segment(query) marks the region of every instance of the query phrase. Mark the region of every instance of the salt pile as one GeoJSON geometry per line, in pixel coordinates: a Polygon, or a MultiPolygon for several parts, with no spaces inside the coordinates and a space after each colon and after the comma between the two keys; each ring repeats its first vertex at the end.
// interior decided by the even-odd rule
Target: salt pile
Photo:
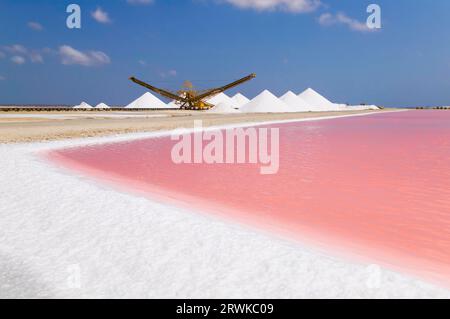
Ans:
{"type": "Polygon", "coordinates": [[[260,94],[242,107],[241,107],[240,111],[247,113],[284,113],[291,112],[291,108],[285,103],[279,99],[269,91],[265,90],[260,94]]]}
{"type": "Polygon", "coordinates": [[[141,109],[166,109],[167,105],[149,92],[146,92],[146,93],[134,101],[132,102],[127,106],[124,108],[141,109]]]}
{"type": "Polygon", "coordinates": [[[220,93],[208,99],[206,99],[206,102],[215,106],[220,106],[218,105],[222,104],[221,108],[224,110],[227,109],[232,109],[236,108],[234,101],[228,96],[227,95],[223,93],[220,93]]]}
{"type": "Polygon", "coordinates": [[[78,105],[73,107],[75,109],[92,109],[93,107],[87,103],[86,102],[82,102],[82,103],[78,105]]]}
{"type": "Polygon", "coordinates": [[[232,99],[234,103],[235,107],[239,109],[240,108],[244,105],[250,102],[250,99],[249,99],[242,94],[240,92],[232,97],[232,99]]]}
{"type": "Polygon", "coordinates": [[[345,106],[344,110],[356,111],[363,110],[380,110],[380,108],[378,106],[374,105],[347,105],[349,106],[345,106]]]}
{"type": "Polygon", "coordinates": [[[211,109],[206,112],[215,113],[225,114],[234,113],[241,113],[239,110],[235,109],[229,104],[225,102],[221,102],[223,103],[220,103],[211,109]]]}
{"type": "Polygon", "coordinates": [[[172,101],[166,105],[166,108],[171,109],[180,109],[181,105],[180,103],[179,105],[180,102],[174,100],[172,101]]]}
{"type": "Polygon", "coordinates": [[[355,105],[351,106],[344,104],[340,104],[334,103],[330,101],[312,89],[310,87],[298,96],[311,105],[311,111],[339,111],[372,110],[379,110],[380,108],[374,105],[355,105]]]}
{"type": "Polygon", "coordinates": [[[206,100],[206,102],[215,105],[217,105],[221,103],[225,103],[231,106],[232,106],[235,104],[233,100],[228,96],[224,93],[222,92],[206,100]]]}
{"type": "Polygon", "coordinates": [[[293,113],[294,112],[307,112],[311,110],[311,108],[307,102],[300,97],[295,94],[291,91],[286,92],[283,96],[279,99],[291,107],[293,113]]]}
{"type": "Polygon", "coordinates": [[[339,107],[309,87],[308,89],[299,95],[300,99],[301,98],[310,105],[310,111],[332,111],[339,110],[339,107]]]}
{"type": "Polygon", "coordinates": [[[98,104],[95,108],[98,109],[108,109],[110,108],[107,104],[103,103],[98,104]]]}

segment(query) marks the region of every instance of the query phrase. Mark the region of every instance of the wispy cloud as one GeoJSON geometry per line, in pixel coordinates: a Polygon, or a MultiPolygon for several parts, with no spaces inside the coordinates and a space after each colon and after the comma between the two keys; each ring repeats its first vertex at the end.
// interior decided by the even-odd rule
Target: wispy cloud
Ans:
{"type": "Polygon", "coordinates": [[[110,18],[108,13],[105,11],[101,9],[103,8],[98,7],[95,11],[91,12],[91,14],[92,18],[98,22],[103,24],[107,24],[112,22],[110,18]]]}
{"type": "Polygon", "coordinates": [[[12,54],[26,54],[28,53],[28,49],[24,46],[19,44],[13,44],[15,45],[5,46],[4,49],[5,51],[12,54]]]}
{"type": "Polygon", "coordinates": [[[26,59],[21,56],[13,56],[12,58],[11,56],[11,60],[14,64],[21,65],[26,63],[26,59]]]}
{"type": "Polygon", "coordinates": [[[31,21],[27,23],[28,27],[33,30],[38,31],[42,31],[44,29],[42,25],[40,23],[31,21]]]}
{"type": "Polygon", "coordinates": [[[177,76],[177,71],[175,70],[170,70],[166,72],[161,72],[160,75],[162,78],[174,77],[177,76]]]}
{"type": "Polygon", "coordinates": [[[44,63],[44,59],[41,53],[34,51],[29,54],[29,59],[30,59],[32,63],[44,63]]]}
{"type": "Polygon", "coordinates": [[[154,0],[127,0],[127,3],[134,5],[149,5],[154,3],[154,0]]]}
{"type": "Polygon", "coordinates": [[[108,64],[112,61],[111,60],[108,55],[103,52],[99,51],[91,51],[83,52],[76,49],[68,45],[64,45],[59,48],[59,54],[61,58],[61,63],[65,65],[70,65],[93,66],[98,66],[108,64]]]}
{"type": "MultiPolygon", "coordinates": [[[[30,49],[22,45],[18,44],[13,45],[5,46],[4,45],[3,50],[11,56],[11,61],[16,64],[24,64],[28,60],[33,63],[44,63],[44,54],[49,53],[46,49],[40,50],[34,49],[30,49]]],[[[6,54],[0,52],[0,58],[5,58],[6,54]]]]}
{"type": "Polygon", "coordinates": [[[259,11],[285,11],[293,13],[303,13],[315,11],[317,9],[321,6],[321,0],[222,0],[222,1],[242,9],[251,9],[259,11]]]}
{"type": "Polygon", "coordinates": [[[19,65],[25,64],[26,62],[37,63],[44,63],[45,58],[50,57],[59,57],[62,64],[67,65],[97,66],[111,63],[110,57],[105,53],[101,51],[88,51],[84,52],[76,49],[68,45],[61,45],[57,50],[48,47],[41,49],[28,48],[20,44],[8,45],[0,48],[0,58],[8,57],[12,63],[19,65]]]}
{"type": "Polygon", "coordinates": [[[319,17],[318,21],[320,25],[329,27],[335,25],[343,25],[347,26],[351,30],[361,32],[370,32],[375,30],[369,28],[365,22],[361,22],[355,19],[348,17],[346,14],[342,13],[333,14],[329,13],[324,13],[319,17]]]}

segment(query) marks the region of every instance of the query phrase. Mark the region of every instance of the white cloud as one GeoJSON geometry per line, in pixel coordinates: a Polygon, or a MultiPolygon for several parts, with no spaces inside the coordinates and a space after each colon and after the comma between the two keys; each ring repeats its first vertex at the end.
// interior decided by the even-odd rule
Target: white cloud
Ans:
{"type": "Polygon", "coordinates": [[[99,6],[94,12],[91,12],[91,15],[97,22],[105,24],[110,23],[111,23],[111,21],[107,12],[102,10],[99,6]]]}
{"type": "Polygon", "coordinates": [[[42,31],[44,29],[42,25],[40,23],[31,21],[27,23],[28,27],[32,29],[33,30],[38,31],[42,31]]]}
{"type": "Polygon", "coordinates": [[[84,52],[77,50],[70,46],[66,45],[61,46],[56,50],[50,48],[36,49],[31,49],[19,44],[14,44],[16,45],[4,46],[0,52],[0,59],[9,56],[12,63],[20,65],[24,64],[28,61],[32,63],[44,63],[44,58],[49,57],[60,56],[62,64],[69,65],[97,66],[100,65],[109,64],[111,61],[108,55],[100,51],[88,51],[84,52]]]}
{"type": "Polygon", "coordinates": [[[28,52],[27,48],[22,45],[16,44],[13,45],[4,47],[4,48],[8,53],[15,54],[27,54],[28,52]]]}
{"type": "Polygon", "coordinates": [[[92,51],[84,52],[77,50],[72,47],[67,45],[64,45],[59,48],[59,54],[61,58],[61,63],[65,65],[72,65],[93,66],[97,66],[107,64],[109,64],[111,61],[108,55],[103,52],[99,51],[92,51]]]}
{"type": "Polygon", "coordinates": [[[154,3],[154,0],[127,0],[128,3],[134,5],[149,5],[154,3]]]}
{"type": "Polygon", "coordinates": [[[318,20],[319,24],[324,26],[341,25],[346,25],[350,29],[354,31],[363,32],[369,32],[374,30],[369,28],[366,23],[365,23],[349,17],[343,13],[338,13],[334,15],[330,13],[325,13],[320,16],[318,20]]]}
{"type": "Polygon", "coordinates": [[[11,61],[16,64],[19,65],[21,65],[25,63],[26,62],[25,58],[24,58],[21,56],[13,56],[12,58],[11,56],[11,61]]]}
{"type": "Polygon", "coordinates": [[[235,6],[242,9],[253,9],[259,11],[273,11],[277,10],[281,11],[285,11],[293,13],[301,13],[310,12],[314,11],[321,6],[321,0],[222,0],[225,2],[235,6]]]}
{"type": "Polygon", "coordinates": [[[173,77],[177,76],[177,71],[175,70],[170,70],[166,72],[161,72],[160,75],[162,78],[173,77]]]}
{"type": "Polygon", "coordinates": [[[31,52],[29,55],[29,57],[32,63],[44,63],[44,59],[41,53],[37,52],[31,52]]]}
{"type": "MultiPolygon", "coordinates": [[[[11,55],[11,62],[18,64],[24,64],[28,58],[32,63],[44,63],[44,59],[43,55],[49,53],[48,49],[41,50],[37,49],[36,50],[27,48],[22,45],[17,44],[3,47],[6,52],[11,55]]],[[[0,58],[3,58],[7,55],[1,52],[0,53],[0,58]]]]}

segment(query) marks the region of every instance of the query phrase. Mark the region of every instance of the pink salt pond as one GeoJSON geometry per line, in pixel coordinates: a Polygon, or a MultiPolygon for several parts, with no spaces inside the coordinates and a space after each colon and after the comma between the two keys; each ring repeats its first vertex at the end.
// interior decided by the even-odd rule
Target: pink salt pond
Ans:
{"type": "Polygon", "coordinates": [[[280,127],[280,165],[278,173],[273,175],[260,175],[259,164],[173,164],[170,151],[176,142],[167,137],[146,139],[58,150],[48,154],[50,159],[77,171],[126,189],[143,191],[151,197],[189,206],[204,213],[215,214],[304,242],[314,244],[333,251],[359,257],[371,263],[376,263],[441,282],[447,286],[450,282],[450,111],[409,111],[316,121],[269,125],[264,127],[280,127]]]}

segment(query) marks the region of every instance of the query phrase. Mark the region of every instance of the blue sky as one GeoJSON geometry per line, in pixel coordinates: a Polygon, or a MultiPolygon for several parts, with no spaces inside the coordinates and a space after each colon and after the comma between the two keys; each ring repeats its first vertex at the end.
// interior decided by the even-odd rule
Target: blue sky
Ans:
{"type": "Polygon", "coordinates": [[[133,0],[19,0],[0,0],[0,104],[75,104],[84,100],[94,105],[102,101],[112,105],[125,104],[146,91],[127,80],[132,75],[161,87],[177,90],[187,78],[200,89],[215,87],[253,72],[257,74],[257,79],[229,93],[240,91],[251,98],[266,88],[279,96],[288,90],[299,93],[308,87],[312,87],[333,101],[355,103],[363,102],[389,106],[450,105],[450,0],[373,0],[369,1],[307,0],[156,0],[132,4],[133,0]],[[367,18],[366,7],[371,3],[380,4],[382,11],[382,29],[373,33],[362,29],[367,18]],[[82,29],[77,30],[68,29],[66,8],[72,2],[81,6],[82,29]],[[331,18],[331,23],[319,23],[324,14],[331,18]],[[338,14],[346,19],[336,19],[338,14]]]}

